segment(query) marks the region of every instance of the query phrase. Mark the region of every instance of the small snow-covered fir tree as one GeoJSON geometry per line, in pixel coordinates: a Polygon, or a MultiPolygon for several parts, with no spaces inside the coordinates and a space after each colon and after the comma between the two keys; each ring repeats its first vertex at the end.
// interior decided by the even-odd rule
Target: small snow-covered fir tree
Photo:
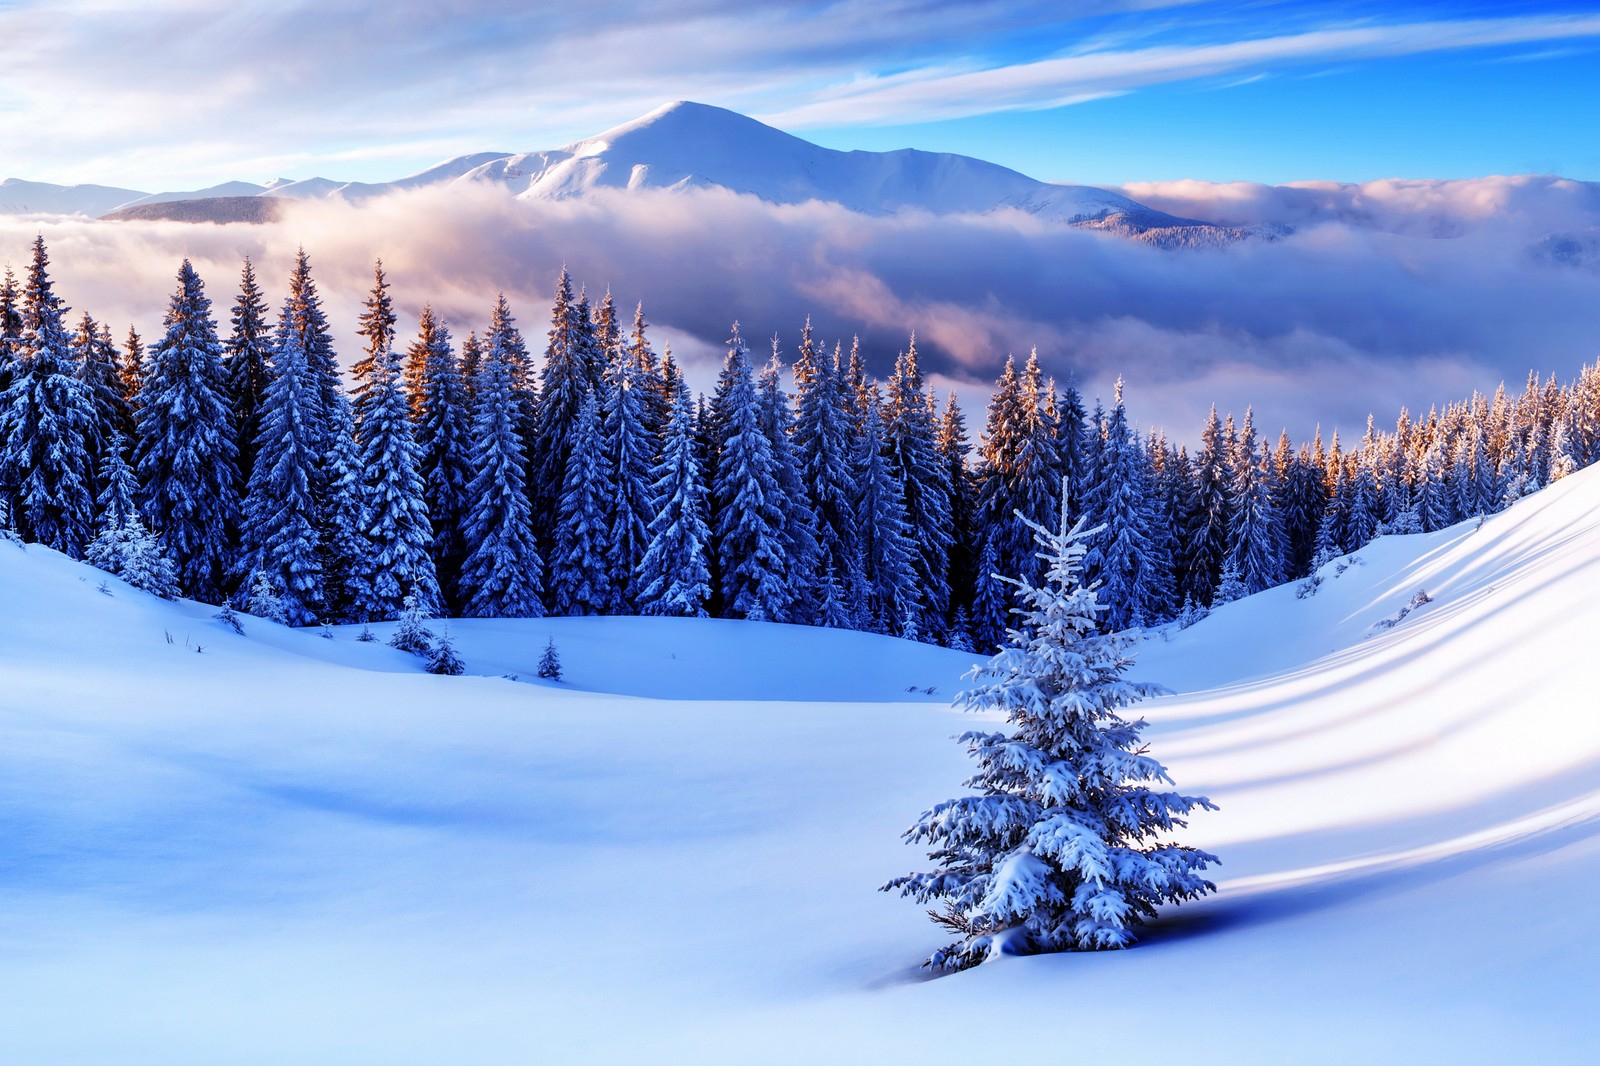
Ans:
{"type": "Polygon", "coordinates": [[[91,565],[122,578],[129,585],[168,600],[175,599],[179,592],[175,568],[157,539],[146,529],[140,517],[135,511],[121,525],[104,527],[90,546],[85,560],[91,565]]]}
{"type": "Polygon", "coordinates": [[[464,665],[455,650],[448,629],[439,639],[429,658],[427,669],[429,673],[447,676],[461,676],[464,672],[464,665]]]}
{"type": "Polygon", "coordinates": [[[431,655],[433,648],[432,642],[433,634],[426,628],[425,621],[426,608],[423,601],[414,590],[405,595],[402,610],[394,633],[389,642],[392,647],[421,656],[431,655]]]}
{"type": "Polygon", "coordinates": [[[926,811],[904,835],[930,845],[939,869],[894,879],[883,888],[944,906],[934,919],[957,934],[955,941],[932,954],[928,966],[960,970],[1001,955],[1127,947],[1159,905],[1197,898],[1215,889],[1200,874],[1216,857],[1169,840],[1194,808],[1212,808],[1208,800],[1159,789],[1172,780],[1140,742],[1143,720],[1123,718],[1118,709],[1160,691],[1159,686],[1122,680],[1129,661],[1118,638],[1097,635],[1098,596],[1079,576],[1087,536],[1081,521],[1071,529],[1065,504],[1056,531],[1032,524],[1047,569],[1040,584],[1017,581],[1020,620],[997,655],[971,675],[977,683],[955,701],[960,709],[1005,712],[1009,730],[973,730],[959,737],[979,763],[968,785],[979,793],[943,802],[926,811]]]}
{"type": "Polygon", "coordinates": [[[537,668],[537,676],[543,679],[559,681],[563,678],[559,657],[553,637],[548,638],[547,644],[537,668]]]}
{"type": "Polygon", "coordinates": [[[144,524],[135,502],[137,487],[132,470],[123,457],[123,439],[114,433],[101,464],[100,479],[103,487],[97,501],[99,512],[99,531],[89,546],[86,559],[91,565],[122,578],[130,585],[166,599],[174,599],[178,593],[176,571],[166,552],[144,524]]]}

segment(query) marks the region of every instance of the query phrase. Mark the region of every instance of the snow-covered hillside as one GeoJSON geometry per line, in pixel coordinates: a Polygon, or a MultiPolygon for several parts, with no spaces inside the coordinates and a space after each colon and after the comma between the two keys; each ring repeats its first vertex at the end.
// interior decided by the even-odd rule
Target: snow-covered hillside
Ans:
{"type": "Polygon", "coordinates": [[[837,151],[823,148],[735,112],[682,100],[593,137],[553,151],[530,153],[492,161],[466,174],[466,179],[501,181],[523,197],[556,199],[582,195],[596,188],[657,188],[720,187],[782,205],[816,200],[839,204],[859,213],[886,214],[912,208],[936,214],[973,213],[1011,206],[1059,222],[1085,222],[1116,215],[1140,226],[1185,225],[1187,221],[1153,211],[1117,193],[1094,187],[1045,184],[1009,169],[966,156],[908,150],[891,152],[837,151]]]}
{"type": "Polygon", "coordinates": [[[924,806],[955,793],[969,766],[950,736],[965,724],[946,703],[969,656],[877,637],[749,623],[610,619],[452,622],[469,677],[430,677],[410,658],[342,628],[331,639],[250,619],[236,637],[200,605],[156,601],[43,549],[0,544],[0,1055],[16,1062],[858,1062],[909,1059],[1043,1061],[1167,1058],[1212,1063],[1591,1061],[1600,935],[1600,657],[1600,470],[1589,469],[1481,523],[1371,544],[1303,599],[1287,586],[1226,606],[1188,630],[1147,638],[1131,676],[1168,683],[1178,694],[1147,704],[1152,747],[1184,790],[1209,794],[1222,810],[1196,817],[1186,839],[1222,856],[1217,897],[1177,909],[1131,952],[1010,959],[926,981],[915,964],[943,939],[914,906],[873,889],[924,860],[896,837],[924,806]],[[537,682],[534,665],[553,636],[570,681],[537,682]]]}
{"type": "Polygon", "coordinates": [[[722,188],[778,204],[823,201],[875,216],[913,209],[939,215],[1018,209],[1051,221],[1094,225],[1127,234],[1191,230],[1211,236],[1188,236],[1186,243],[1240,235],[1149,208],[1119,193],[1094,187],[1046,183],[972,157],[907,149],[893,152],[839,151],[823,148],[735,112],[681,100],[600,134],[557,149],[521,153],[485,152],[459,157],[390,183],[355,183],[316,178],[259,185],[234,181],[203,190],[146,194],[125,190],[100,190],[101,196],[34,183],[0,185],[0,214],[23,209],[104,216],[122,209],[195,200],[256,195],[302,199],[337,198],[356,202],[396,190],[464,182],[491,182],[529,199],[561,199],[586,195],[598,189],[722,188]],[[29,199],[4,194],[12,186],[28,186],[29,199]]]}

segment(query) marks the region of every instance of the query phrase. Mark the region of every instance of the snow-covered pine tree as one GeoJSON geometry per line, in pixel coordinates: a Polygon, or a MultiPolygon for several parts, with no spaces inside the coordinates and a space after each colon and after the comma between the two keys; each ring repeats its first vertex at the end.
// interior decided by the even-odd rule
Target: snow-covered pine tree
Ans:
{"type": "Polygon", "coordinates": [[[489,328],[482,342],[485,351],[496,350],[499,358],[510,369],[518,430],[524,442],[524,452],[527,456],[527,443],[534,437],[538,386],[530,354],[504,292],[498,294],[491,312],[489,328]]]}
{"type": "Polygon", "coordinates": [[[337,393],[324,423],[329,448],[321,471],[326,481],[320,516],[322,560],[327,610],[323,621],[366,621],[358,605],[371,601],[372,593],[367,583],[372,571],[361,558],[367,546],[369,520],[360,448],[356,439],[353,411],[347,394],[337,393]]]}
{"type": "Polygon", "coordinates": [[[914,583],[918,591],[918,631],[936,640],[942,637],[950,604],[948,574],[953,525],[947,469],[938,454],[934,425],[928,409],[913,333],[906,350],[900,354],[888,383],[885,411],[885,441],[890,467],[901,488],[914,583]]]}
{"type": "Polygon", "coordinates": [[[1146,502],[1150,495],[1145,476],[1145,460],[1129,425],[1122,396],[1123,382],[1116,381],[1114,407],[1098,433],[1090,434],[1100,442],[1091,452],[1090,487],[1083,497],[1086,521],[1097,531],[1087,537],[1083,566],[1086,581],[1100,588],[1101,623],[1109,633],[1121,631],[1143,623],[1151,532],[1146,502]]]}
{"type": "Polygon", "coordinates": [[[1082,515],[1082,496],[1087,486],[1088,468],[1087,415],[1082,397],[1074,381],[1069,381],[1057,404],[1057,415],[1055,431],[1055,449],[1058,466],[1058,476],[1065,479],[1069,514],[1075,517],[1082,515]]]}
{"type": "Polygon", "coordinates": [[[1321,472],[1307,447],[1303,445],[1289,460],[1286,472],[1280,478],[1279,513],[1285,533],[1286,577],[1299,579],[1310,572],[1317,532],[1326,503],[1321,472]]]}
{"type": "Polygon", "coordinates": [[[165,321],[166,333],[149,351],[138,416],[137,464],[142,487],[141,506],[157,537],[177,567],[180,587],[188,596],[208,602],[222,602],[236,551],[230,535],[238,518],[237,446],[221,346],[202,281],[187,258],[181,265],[165,321]]]}
{"type": "Polygon", "coordinates": [[[908,544],[901,487],[887,459],[876,386],[869,386],[863,405],[863,425],[857,448],[855,509],[865,625],[875,632],[896,633],[918,601],[911,549],[908,544]]]}
{"type": "Polygon", "coordinates": [[[1349,483],[1348,507],[1345,513],[1345,546],[1347,551],[1354,551],[1366,545],[1376,536],[1380,521],[1381,502],[1378,496],[1378,486],[1372,463],[1365,453],[1356,453],[1354,460],[1355,469],[1349,483]]]}
{"type": "Polygon", "coordinates": [[[354,406],[363,523],[353,561],[359,575],[352,588],[358,591],[351,614],[361,620],[391,619],[401,612],[409,596],[426,615],[439,611],[440,592],[429,548],[433,539],[420,469],[422,455],[412,434],[407,400],[402,390],[401,369],[393,345],[395,319],[380,261],[360,329],[368,344],[354,406]]]}
{"type": "Polygon", "coordinates": [[[90,444],[94,466],[97,470],[103,459],[104,449],[113,436],[120,436],[126,441],[135,431],[132,412],[122,392],[118,351],[107,330],[85,312],[73,341],[77,377],[85,386],[93,413],[93,432],[90,444]]]}
{"type": "Polygon", "coordinates": [[[1153,489],[1159,514],[1158,526],[1163,543],[1161,548],[1166,564],[1164,596],[1166,609],[1152,612],[1150,621],[1177,618],[1184,609],[1185,599],[1180,591],[1186,584],[1184,533],[1193,525],[1195,507],[1193,466],[1185,447],[1172,448],[1163,438],[1158,438],[1158,446],[1165,454],[1158,464],[1152,455],[1153,489]]]}
{"type": "Polygon", "coordinates": [[[814,339],[809,317],[804,324],[794,370],[796,389],[796,416],[792,443],[807,504],[814,521],[814,535],[817,547],[815,573],[823,607],[818,621],[825,625],[860,624],[847,605],[860,585],[858,536],[854,509],[852,472],[854,444],[841,390],[842,369],[814,339]]]}
{"type": "Polygon", "coordinates": [[[468,462],[470,451],[467,423],[470,411],[447,327],[426,304],[421,312],[418,338],[408,354],[408,365],[421,362],[420,391],[413,408],[416,419],[415,433],[419,452],[419,471],[424,485],[424,501],[432,532],[429,553],[434,561],[441,597],[452,608],[459,607],[463,599],[458,582],[465,551],[461,529],[467,508],[467,487],[471,474],[468,462]]]}
{"type": "Polygon", "coordinates": [[[1230,488],[1231,482],[1226,443],[1214,405],[1203,430],[1201,449],[1195,459],[1195,486],[1193,524],[1185,533],[1182,571],[1186,582],[1179,590],[1183,597],[1198,605],[1209,606],[1228,554],[1231,517],[1233,508],[1230,488]]]}
{"type": "Polygon", "coordinates": [[[600,444],[611,483],[606,502],[609,525],[603,550],[612,579],[616,612],[637,611],[642,590],[635,579],[650,539],[649,528],[655,516],[651,471],[661,441],[652,437],[648,419],[653,418],[654,390],[631,352],[618,344],[609,351],[600,399],[600,444]]]}
{"type": "Polygon", "coordinates": [[[590,380],[588,362],[592,333],[586,314],[581,314],[574,298],[570,276],[564,267],[557,284],[535,409],[533,435],[528,451],[531,486],[541,543],[547,547],[553,545],[555,516],[562,495],[573,428],[583,397],[594,392],[598,382],[590,380]]]}
{"type": "MultiPolygon", "coordinates": [[[[328,454],[334,429],[329,420],[344,394],[330,328],[311,271],[309,257],[302,247],[297,251],[289,282],[289,290],[277,325],[274,346],[275,352],[285,347],[291,337],[303,355],[312,388],[308,427],[313,434],[320,455],[328,454]]],[[[319,477],[317,488],[320,494],[327,480],[319,477]]]]}
{"type": "Polygon", "coordinates": [[[720,574],[723,614],[728,617],[770,620],[781,618],[789,597],[785,585],[789,568],[782,528],[784,515],[780,506],[770,440],[761,429],[756,391],[746,347],[734,323],[715,406],[719,456],[713,486],[713,523],[720,574]]]}
{"type": "Polygon", "coordinates": [[[432,642],[434,635],[426,626],[427,611],[420,597],[408,591],[403,600],[396,627],[389,644],[399,650],[420,656],[431,656],[433,649],[432,642]]]}
{"type": "Polygon", "coordinates": [[[397,321],[382,260],[377,259],[374,269],[374,282],[359,320],[358,334],[366,339],[366,350],[350,370],[354,380],[353,407],[358,439],[377,381],[391,370],[398,371],[394,349],[395,327],[397,321]]]}
{"type": "Polygon", "coordinates": [[[100,492],[96,500],[98,518],[97,525],[100,530],[120,527],[139,514],[137,503],[138,485],[134,472],[125,459],[126,443],[118,434],[111,438],[101,466],[99,480],[100,492]]]}
{"type": "MultiPolygon", "coordinates": [[[[965,460],[969,447],[966,423],[954,390],[948,396],[938,421],[935,444],[950,492],[951,524],[952,535],[947,573],[951,599],[965,627],[967,648],[958,650],[970,650],[970,623],[965,607],[971,602],[975,578],[976,534],[975,522],[976,490],[965,460]]],[[[953,631],[948,646],[955,647],[953,631]]]]}
{"type": "Polygon", "coordinates": [[[22,293],[21,334],[13,346],[18,355],[8,370],[10,381],[0,399],[0,493],[20,536],[80,559],[94,534],[93,473],[86,444],[93,433],[93,407],[86,388],[75,376],[69,338],[62,319],[68,309],[54,292],[44,243],[41,236],[34,241],[32,259],[22,293]]]}
{"type": "Polygon", "coordinates": [[[1445,480],[1445,475],[1442,442],[1436,438],[1426,448],[1418,478],[1415,499],[1415,506],[1422,532],[1430,532],[1447,527],[1460,517],[1454,508],[1454,501],[1445,480]]]}
{"type": "Polygon", "coordinates": [[[631,331],[627,343],[627,354],[634,367],[636,382],[641,391],[641,406],[640,419],[645,431],[645,439],[651,442],[656,450],[647,457],[647,466],[654,463],[659,456],[664,439],[673,401],[673,383],[650,344],[647,334],[648,326],[641,301],[636,307],[631,331]]]}
{"type": "Polygon", "coordinates": [[[615,613],[620,605],[607,552],[611,535],[607,515],[613,491],[613,478],[602,437],[595,395],[584,395],[571,433],[566,476],[557,514],[552,575],[551,602],[552,612],[559,615],[590,615],[615,613]]]}
{"type": "Polygon", "coordinates": [[[445,631],[439,638],[429,657],[427,672],[444,676],[461,676],[464,672],[464,665],[455,649],[447,627],[445,631]]]}
{"type": "Polygon", "coordinates": [[[325,607],[325,590],[319,530],[321,505],[315,489],[322,462],[317,449],[324,444],[317,421],[321,413],[315,380],[296,331],[288,330],[274,352],[272,371],[260,406],[261,424],[249,489],[243,509],[241,571],[250,589],[248,609],[258,616],[292,625],[312,625],[325,607]]]}
{"type": "Polygon", "coordinates": [[[533,539],[529,500],[523,475],[524,448],[516,417],[514,372],[497,346],[485,352],[476,377],[471,437],[471,481],[468,488],[463,537],[466,554],[460,583],[467,615],[477,617],[536,617],[545,613],[539,599],[543,563],[533,539]]]}
{"type": "Polygon", "coordinates": [[[228,386],[237,451],[238,486],[241,497],[247,492],[260,428],[260,410],[268,382],[272,351],[267,303],[256,278],[251,260],[246,256],[231,319],[232,330],[225,347],[223,360],[228,386]]]}
{"type": "Polygon", "coordinates": [[[708,559],[710,532],[705,522],[706,500],[694,436],[694,409],[687,384],[680,376],[674,384],[674,401],[661,459],[654,470],[655,517],[650,529],[650,540],[635,577],[636,587],[640,589],[638,607],[644,614],[704,617],[710,593],[708,559]]]}
{"type": "Polygon", "coordinates": [[[1279,513],[1271,491],[1271,477],[1267,456],[1256,452],[1252,408],[1247,409],[1240,435],[1231,494],[1235,502],[1230,529],[1231,547],[1229,558],[1246,594],[1256,593],[1279,583],[1284,578],[1282,562],[1284,554],[1279,513]]]}
{"type": "Polygon", "coordinates": [[[926,811],[904,835],[928,846],[938,869],[894,879],[883,888],[944,906],[934,918],[958,937],[927,960],[934,969],[959,970],[1002,955],[1121,948],[1131,945],[1160,904],[1195,899],[1216,889],[1201,873],[1217,858],[1196,848],[1168,842],[1192,810],[1214,808],[1207,800],[1160,789],[1172,780],[1140,740],[1144,721],[1124,718],[1119,709],[1161,691],[1158,686],[1123,680],[1129,659],[1116,637],[1097,636],[1099,605],[1095,591],[1080,580],[1085,532],[1081,521],[1070,530],[1065,506],[1055,530],[1033,525],[1047,565],[1043,582],[1018,581],[1019,620],[1000,652],[971,675],[976,683],[955,701],[964,710],[1005,712],[1009,730],[972,730],[959,737],[979,766],[969,785],[979,793],[945,801],[926,811]]]}
{"type": "Polygon", "coordinates": [[[483,346],[475,331],[470,331],[462,344],[459,370],[470,408],[475,402],[475,390],[482,362],[483,346]]]}
{"type": "Polygon", "coordinates": [[[537,676],[544,680],[562,681],[562,670],[556,646],[553,637],[548,638],[547,643],[537,668],[537,676]]]}
{"type": "Polygon", "coordinates": [[[12,269],[8,265],[0,279],[0,393],[9,384],[11,367],[21,358],[22,348],[23,318],[21,308],[21,292],[12,269]]]}
{"type": "Polygon", "coordinates": [[[817,583],[819,550],[816,534],[816,521],[808,502],[792,440],[794,420],[791,404],[781,384],[783,365],[779,355],[778,338],[773,336],[771,358],[759,375],[757,387],[758,421],[771,446],[774,481],[778,490],[775,502],[782,513],[781,528],[787,565],[787,601],[782,615],[770,620],[790,622],[810,621],[817,613],[819,604],[825,597],[817,583]]]}
{"type": "Polygon", "coordinates": [[[176,572],[165,551],[145,527],[136,504],[137,484],[132,471],[124,458],[124,442],[120,435],[113,435],[105,451],[100,473],[101,491],[97,500],[99,529],[87,552],[86,560],[89,564],[121,578],[134,587],[166,599],[174,599],[178,593],[176,572]]]}
{"type": "Polygon", "coordinates": [[[139,394],[145,371],[145,349],[140,335],[134,327],[130,326],[124,345],[123,354],[120,363],[120,370],[123,393],[131,411],[136,412],[139,405],[139,394]]]}

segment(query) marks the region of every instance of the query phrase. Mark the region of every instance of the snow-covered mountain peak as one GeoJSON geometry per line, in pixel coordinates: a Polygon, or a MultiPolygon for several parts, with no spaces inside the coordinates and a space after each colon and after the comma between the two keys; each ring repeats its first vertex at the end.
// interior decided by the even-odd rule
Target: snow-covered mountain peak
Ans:
{"type": "MultiPolygon", "coordinates": [[[[229,199],[257,195],[294,199],[364,200],[398,190],[448,186],[457,182],[488,183],[527,199],[567,199],[602,191],[721,189],[780,205],[820,202],[879,217],[908,211],[942,215],[1018,210],[1047,221],[1106,229],[1161,244],[1186,245],[1229,241],[1245,234],[1157,211],[1116,192],[1100,188],[1042,182],[1005,167],[968,156],[906,149],[882,152],[825,148],[735,111],[683,99],[663,105],[638,118],[559,148],[520,153],[484,152],[456,157],[405,178],[383,183],[343,182],[322,177],[255,185],[232,182],[193,192],[145,194],[130,190],[64,190],[56,186],[29,186],[25,195],[10,182],[0,200],[0,213],[45,210],[107,216],[125,207],[229,199]]],[[[216,211],[173,207],[164,217],[229,221],[238,213],[220,202],[216,211]]]]}

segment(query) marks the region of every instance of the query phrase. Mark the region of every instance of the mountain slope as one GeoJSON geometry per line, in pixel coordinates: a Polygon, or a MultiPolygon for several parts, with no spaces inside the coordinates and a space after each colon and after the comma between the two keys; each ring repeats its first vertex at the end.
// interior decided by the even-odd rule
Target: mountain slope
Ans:
{"type": "MultiPolygon", "coordinates": [[[[334,198],[357,202],[394,191],[465,182],[494,184],[527,199],[566,199],[608,190],[722,188],[779,205],[821,201],[873,216],[914,210],[940,215],[1016,209],[1052,222],[1089,226],[1174,246],[1237,240],[1249,231],[1217,226],[1157,211],[1116,192],[1092,187],[1043,183],[1006,168],[971,157],[906,149],[892,152],[838,151],[824,148],[732,111],[681,100],[591,138],[556,149],[517,154],[486,152],[458,157],[391,183],[357,183],[318,178],[258,185],[236,181],[200,191],[145,194],[122,190],[123,198],[68,196],[57,187],[36,185],[33,201],[71,204],[70,210],[95,215],[152,204],[255,195],[295,199],[334,198]]],[[[219,212],[182,209],[159,217],[218,219],[219,212]]]]}
{"type": "Polygon", "coordinates": [[[1285,587],[1227,605],[1189,629],[1145,639],[1130,675],[1179,690],[1147,705],[1151,746],[1184,791],[1208,793],[1221,810],[1196,816],[1184,838],[1222,855],[1217,897],[1172,911],[1134,951],[1003,960],[944,980],[922,981],[915,963],[941,939],[917,907],[872,889],[924,860],[897,835],[926,805],[956,794],[969,765],[950,735],[975,723],[943,704],[968,657],[884,638],[751,623],[583,618],[457,622],[450,627],[470,676],[431,678],[409,657],[340,629],[331,639],[244,618],[245,636],[229,633],[204,605],[155,601],[45,549],[0,546],[0,933],[0,1056],[8,1061],[239,1062],[346,1061],[495,1063],[536,1055],[541,1061],[868,1062],[895,1056],[1036,1058],[1155,1056],[1230,1063],[1586,1062],[1592,1051],[1600,866],[1600,662],[1590,648],[1600,623],[1600,470],[1591,467],[1489,519],[1424,536],[1385,538],[1327,570],[1314,596],[1285,587]],[[528,681],[548,637],[555,636],[570,683],[528,681]]]}
{"type": "Polygon", "coordinates": [[[9,178],[0,181],[0,215],[41,214],[84,215],[95,217],[113,210],[130,200],[147,195],[134,190],[96,185],[64,186],[9,178]]]}
{"type": "Polygon", "coordinates": [[[529,198],[562,198],[583,195],[594,189],[720,187],[782,205],[820,200],[872,215],[912,209],[938,214],[982,212],[1010,206],[1058,222],[1084,222],[1116,215],[1144,227],[1197,224],[1149,209],[1115,192],[1083,186],[1048,185],[1003,167],[965,156],[908,149],[894,152],[836,151],[818,146],[734,112],[681,100],[594,137],[558,149],[495,160],[469,173],[466,180],[494,180],[529,198]]]}

